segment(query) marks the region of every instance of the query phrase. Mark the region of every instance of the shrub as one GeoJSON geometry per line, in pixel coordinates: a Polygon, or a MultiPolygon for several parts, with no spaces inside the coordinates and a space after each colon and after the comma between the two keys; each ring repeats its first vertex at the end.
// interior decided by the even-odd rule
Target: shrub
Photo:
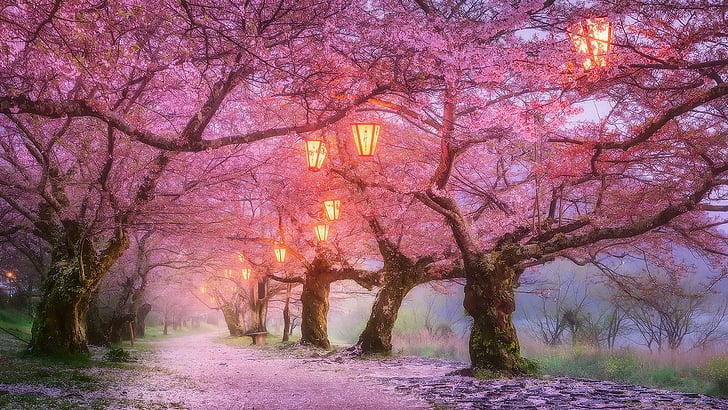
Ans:
{"type": "Polygon", "coordinates": [[[719,356],[711,359],[707,364],[705,370],[706,378],[716,386],[718,395],[724,396],[728,396],[728,356],[719,356]]]}
{"type": "Polygon", "coordinates": [[[132,357],[130,353],[126,351],[121,348],[111,348],[104,356],[104,360],[111,362],[132,362],[137,360],[132,357]]]}
{"type": "Polygon", "coordinates": [[[620,355],[613,354],[607,355],[604,359],[603,368],[607,378],[622,381],[627,381],[632,380],[635,375],[640,371],[640,364],[637,357],[628,353],[620,355]]]}

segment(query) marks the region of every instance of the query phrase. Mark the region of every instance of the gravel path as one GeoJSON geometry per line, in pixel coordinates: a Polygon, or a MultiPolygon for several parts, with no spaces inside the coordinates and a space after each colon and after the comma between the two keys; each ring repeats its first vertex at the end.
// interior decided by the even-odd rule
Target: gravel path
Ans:
{"type": "Polygon", "coordinates": [[[417,357],[404,357],[362,360],[338,354],[326,357],[319,352],[302,348],[244,348],[226,345],[215,340],[222,334],[201,334],[155,342],[155,353],[143,363],[154,370],[138,373],[144,375],[134,380],[125,380],[101,394],[105,397],[128,399],[138,407],[139,403],[150,403],[150,408],[226,409],[417,409],[423,408],[482,409],[728,409],[728,401],[697,394],[673,392],[610,382],[561,377],[539,379],[481,380],[447,374],[465,367],[464,363],[417,357]]]}

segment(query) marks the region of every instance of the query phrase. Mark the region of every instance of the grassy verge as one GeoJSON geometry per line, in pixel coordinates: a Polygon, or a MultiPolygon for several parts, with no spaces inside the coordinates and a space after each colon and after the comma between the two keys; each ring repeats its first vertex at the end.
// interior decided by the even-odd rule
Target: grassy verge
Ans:
{"type": "Polygon", "coordinates": [[[620,382],[677,391],[707,394],[718,397],[728,397],[728,356],[720,356],[705,358],[700,362],[696,361],[694,365],[685,365],[664,363],[649,355],[641,355],[631,351],[608,352],[581,347],[574,348],[557,348],[535,352],[524,352],[525,356],[538,362],[543,373],[548,375],[579,377],[620,382]]]}
{"type": "MultiPolygon", "coordinates": [[[[4,331],[0,331],[0,409],[97,409],[116,408],[165,409],[182,407],[181,403],[161,403],[131,399],[105,397],[103,392],[116,381],[141,376],[145,372],[158,370],[144,366],[143,361],[128,363],[108,361],[103,357],[108,356],[108,349],[100,349],[94,348],[91,355],[55,355],[33,356],[25,353],[26,343],[4,331]]],[[[25,313],[9,310],[0,310],[0,326],[19,338],[29,340],[32,321],[25,313]]],[[[135,349],[129,350],[128,341],[119,345],[125,350],[131,352],[132,357],[141,358],[154,348],[148,343],[143,342],[136,344],[135,349]]],[[[173,335],[183,335],[191,332],[178,332],[173,335]]]]}

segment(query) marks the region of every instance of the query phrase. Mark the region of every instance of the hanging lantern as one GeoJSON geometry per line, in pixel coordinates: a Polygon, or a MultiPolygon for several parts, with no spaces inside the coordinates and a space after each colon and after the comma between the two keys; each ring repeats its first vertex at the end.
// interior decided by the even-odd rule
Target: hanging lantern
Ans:
{"type": "Polygon", "coordinates": [[[372,123],[354,123],[352,126],[352,130],[357,150],[359,156],[369,157],[374,155],[374,153],[378,139],[380,130],[380,125],[372,123]]]}
{"type": "Polygon", "coordinates": [[[308,169],[312,171],[318,171],[320,170],[327,153],[325,143],[320,140],[305,140],[306,149],[308,169]]]}
{"type": "Polygon", "coordinates": [[[283,245],[277,244],[274,248],[275,257],[277,261],[277,262],[282,263],[285,261],[286,253],[286,249],[283,245]]]}
{"type": "Polygon", "coordinates": [[[243,253],[239,252],[237,253],[238,259],[242,264],[241,270],[241,274],[242,278],[246,280],[250,278],[252,272],[252,268],[250,264],[246,259],[243,253]]]}
{"type": "Polygon", "coordinates": [[[232,269],[224,269],[224,276],[227,278],[232,278],[233,274],[232,271],[233,273],[232,269]]]}
{"type": "Polygon", "coordinates": [[[599,18],[588,19],[572,26],[570,30],[570,35],[573,45],[577,52],[584,54],[588,56],[584,63],[584,69],[590,69],[599,66],[606,66],[606,55],[610,49],[612,33],[612,23],[605,17],[597,17],[599,18]]]}
{"type": "Polygon", "coordinates": [[[14,272],[10,271],[6,271],[5,275],[7,279],[11,280],[15,278],[15,276],[14,272]]]}
{"type": "Polygon", "coordinates": [[[199,290],[201,294],[206,294],[207,290],[205,286],[201,286],[200,285],[199,290]]]}
{"type": "Polygon", "coordinates": [[[328,224],[322,223],[315,225],[314,230],[318,241],[326,241],[328,237],[329,229],[329,228],[328,224]]]}
{"type": "Polygon", "coordinates": [[[341,204],[340,200],[327,200],[323,202],[326,216],[329,221],[334,221],[339,219],[340,213],[340,204],[341,204]]]}

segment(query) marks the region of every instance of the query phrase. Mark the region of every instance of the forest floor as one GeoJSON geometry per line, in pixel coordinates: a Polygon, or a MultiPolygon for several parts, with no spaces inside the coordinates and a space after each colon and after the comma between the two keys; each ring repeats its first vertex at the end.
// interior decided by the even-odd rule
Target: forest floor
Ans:
{"type": "Polygon", "coordinates": [[[36,369],[24,375],[17,358],[5,357],[0,364],[0,408],[21,409],[44,408],[177,409],[413,409],[426,408],[551,409],[597,408],[644,409],[728,409],[728,400],[690,393],[681,393],[616,383],[563,377],[534,379],[483,380],[447,374],[465,367],[465,363],[409,356],[359,359],[347,356],[345,352],[322,352],[305,348],[296,344],[273,347],[241,346],[219,333],[203,333],[142,343],[131,353],[140,359],[132,364],[82,366],[66,374],[51,365],[44,380],[36,369]],[[1,374],[8,369],[9,378],[1,374]],[[66,383],[55,383],[65,377],[66,383]]]}

